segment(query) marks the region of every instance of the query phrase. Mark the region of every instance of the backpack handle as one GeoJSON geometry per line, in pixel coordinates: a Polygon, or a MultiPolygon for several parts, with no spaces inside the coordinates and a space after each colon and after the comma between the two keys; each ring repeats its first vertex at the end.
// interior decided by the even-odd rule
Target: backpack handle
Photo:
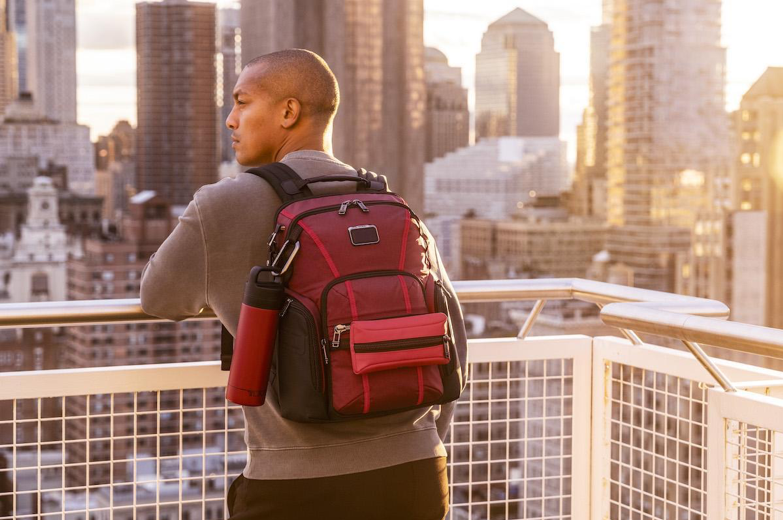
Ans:
{"type": "Polygon", "coordinates": [[[302,188],[310,184],[322,182],[331,182],[352,181],[363,185],[356,188],[360,190],[376,190],[386,188],[379,182],[375,182],[362,176],[339,175],[328,175],[297,180],[288,180],[281,183],[281,186],[286,193],[293,195],[300,192],[302,188]]]}

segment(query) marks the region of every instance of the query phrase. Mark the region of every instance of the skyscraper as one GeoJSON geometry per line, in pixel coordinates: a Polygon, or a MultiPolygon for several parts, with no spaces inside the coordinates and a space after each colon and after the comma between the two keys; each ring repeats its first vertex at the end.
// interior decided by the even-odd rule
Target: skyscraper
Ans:
{"type": "Polygon", "coordinates": [[[27,87],[33,94],[33,100],[46,117],[66,123],[76,123],[77,104],[76,91],[77,87],[76,72],[76,23],[75,0],[50,0],[46,1],[29,1],[25,4],[26,42],[27,48],[26,57],[27,87]]]}
{"type": "Polygon", "coordinates": [[[202,186],[216,181],[218,176],[218,153],[215,52],[216,42],[216,4],[175,0],[165,0],[161,2],[138,3],[136,7],[137,86],[138,108],[136,186],[140,190],[153,190],[174,205],[185,205],[190,202],[196,190],[202,186]]]}
{"type": "Polygon", "coordinates": [[[304,0],[246,0],[242,5],[241,19],[243,63],[261,54],[294,47],[309,49],[323,57],[337,77],[341,92],[341,102],[335,122],[334,137],[334,152],[336,157],[357,167],[364,167],[387,176],[392,189],[401,194],[415,210],[423,207],[423,181],[425,114],[425,101],[423,27],[423,0],[331,0],[323,2],[304,0]]]}
{"type": "Polygon", "coordinates": [[[15,41],[17,73],[18,80],[17,87],[17,92],[24,92],[29,91],[27,80],[27,45],[26,10],[26,4],[27,0],[5,0],[6,6],[7,20],[6,22],[8,31],[13,31],[15,41]]]}
{"type": "Polygon", "coordinates": [[[17,92],[17,68],[14,33],[13,32],[11,15],[7,0],[0,0],[0,113],[4,110],[7,105],[15,99],[17,92]]]}
{"type": "Polygon", "coordinates": [[[461,74],[461,68],[449,66],[447,56],[437,49],[428,47],[425,51],[425,63],[424,68],[426,84],[427,107],[426,114],[426,134],[425,161],[429,162],[459,148],[469,145],[469,123],[468,94],[466,89],[462,87],[461,74]]]}
{"type": "Polygon", "coordinates": [[[476,139],[499,136],[515,136],[538,137],[559,135],[559,123],[560,55],[555,51],[553,35],[546,23],[521,9],[517,8],[490,25],[482,38],[481,51],[476,58],[476,139]]]}
{"type": "MultiPolygon", "coordinates": [[[[735,268],[733,276],[736,285],[763,287],[762,299],[765,312],[764,326],[783,328],[783,137],[783,67],[769,67],[751,87],[743,97],[737,115],[738,157],[734,184],[734,200],[741,212],[735,218],[736,223],[750,222],[744,235],[757,236],[759,229],[764,228],[765,232],[759,238],[760,244],[753,250],[765,252],[765,258],[759,262],[765,272],[735,268]],[[758,219],[766,219],[765,225],[758,225],[758,219]],[[759,278],[767,281],[763,284],[758,284],[759,278]]],[[[743,234],[740,227],[734,235],[743,234]]],[[[747,242],[747,236],[740,237],[747,242]]]]}
{"type": "Polygon", "coordinates": [[[226,9],[218,10],[219,29],[218,40],[218,94],[220,101],[218,121],[218,134],[220,138],[220,162],[230,162],[234,160],[234,152],[232,148],[231,131],[225,127],[225,122],[233,107],[233,89],[236,83],[241,67],[240,44],[241,40],[239,24],[239,9],[226,9]]]}
{"type": "Polygon", "coordinates": [[[682,0],[675,10],[656,0],[616,0],[613,6],[612,41],[609,80],[607,141],[608,219],[615,231],[610,233],[608,247],[613,260],[632,268],[636,286],[667,291],[673,291],[678,254],[689,254],[691,231],[698,220],[719,209],[722,185],[728,170],[728,121],[724,110],[725,49],[721,47],[721,4],[714,0],[682,0]]]}
{"type": "Polygon", "coordinates": [[[577,130],[577,156],[573,189],[573,200],[574,212],[580,215],[601,217],[605,219],[606,163],[607,95],[608,58],[610,49],[611,23],[605,23],[599,26],[593,27],[591,32],[589,89],[590,93],[589,102],[583,113],[583,120],[577,130]]]}

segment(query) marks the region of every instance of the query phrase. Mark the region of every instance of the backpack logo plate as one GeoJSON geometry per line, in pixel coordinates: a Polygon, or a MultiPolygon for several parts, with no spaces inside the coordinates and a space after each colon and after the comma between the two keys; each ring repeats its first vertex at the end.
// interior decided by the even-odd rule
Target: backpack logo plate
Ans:
{"type": "Polygon", "coordinates": [[[351,242],[355,246],[369,245],[379,243],[379,238],[378,231],[375,225],[362,225],[358,226],[349,227],[348,230],[351,242]]]}

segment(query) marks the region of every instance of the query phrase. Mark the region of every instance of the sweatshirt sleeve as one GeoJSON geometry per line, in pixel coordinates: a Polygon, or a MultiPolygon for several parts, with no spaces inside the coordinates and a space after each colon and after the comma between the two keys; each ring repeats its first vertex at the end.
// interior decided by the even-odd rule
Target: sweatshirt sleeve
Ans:
{"type": "Polygon", "coordinates": [[[140,291],[142,309],[148,314],[177,321],[199,314],[204,307],[208,306],[207,295],[207,267],[206,250],[197,199],[194,197],[179,220],[178,225],[150,259],[143,271],[140,291]]]}

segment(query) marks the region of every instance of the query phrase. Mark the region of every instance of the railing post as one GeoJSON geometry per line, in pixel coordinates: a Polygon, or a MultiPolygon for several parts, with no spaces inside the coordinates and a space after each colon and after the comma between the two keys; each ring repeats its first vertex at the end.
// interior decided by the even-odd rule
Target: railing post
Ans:
{"type": "Polygon", "coordinates": [[[524,340],[528,335],[541,311],[546,303],[546,299],[542,299],[537,301],[527,318],[518,335],[517,338],[524,340]]]}
{"type": "Polygon", "coordinates": [[[594,339],[591,346],[592,356],[591,426],[590,431],[591,438],[590,501],[589,507],[591,520],[604,520],[609,518],[610,486],[609,472],[610,468],[611,430],[611,405],[612,363],[604,358],[594,339]]]}
{"type": "Polygon", "coordinates": [[[712,361],[697,343],[684,340],[682,341],[685,345],[694,356],[726,392],[736,392],[737,390],[734,386],[717,366],[712,361]]]}

